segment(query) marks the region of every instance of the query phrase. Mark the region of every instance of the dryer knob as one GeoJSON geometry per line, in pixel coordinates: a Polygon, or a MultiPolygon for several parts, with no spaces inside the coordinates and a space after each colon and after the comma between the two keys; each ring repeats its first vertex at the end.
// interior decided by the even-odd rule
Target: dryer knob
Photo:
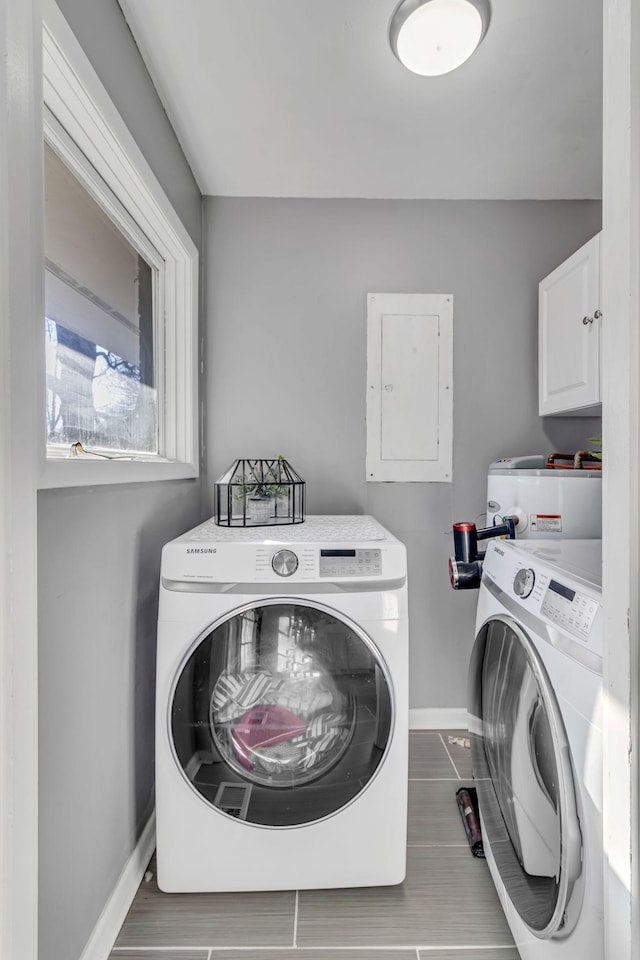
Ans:
{"type": "Polygon", "coordinates": [[[295,573],[298,567],[298,558],[293,551],[284,549],[275,553],[272,559],[272,568],[277,575],[283,577],[288,577],[295,573]]]}
{"type": "Polygon", "coordinates": [[[520,568],[515,576],[513,586],[514,593],[518,596],[524,599],[530,596],[533,590],[535,582],[535,574],[532,569],[520,568]]]}

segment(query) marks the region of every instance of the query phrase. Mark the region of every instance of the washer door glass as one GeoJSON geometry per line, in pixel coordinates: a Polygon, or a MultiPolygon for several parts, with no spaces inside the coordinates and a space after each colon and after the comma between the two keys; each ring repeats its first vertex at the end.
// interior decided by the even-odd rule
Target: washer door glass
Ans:
{"type": "Polygon", "coordinates": [[[386,667],[371,641],[356,625],[339,618],[335,612],[308,602],[278,600],[249,605],[218,623],[199,639],[180,669],[170,705],[170,732],[176,758],[187,780],[203,799],[225,814],[259,825],[279,827],[313,822],[336,812],[366,788],[386,753],[392,731],[392,694],[386,667]]]}
{"type": "Polygon", "coordinates": [[[533,645],[518,625],[505,618],[496,617],[485,624],[477,638],[472,660],[470,713],[481,721],[472,733],[473,766],[484,828],[496,865],[507,892],[522,919],[536,936],[546,939],[561,930],[565,922],[565,907],[581,868],[582,850],[568,743],[560,711],[543,664],[533,645]]]}

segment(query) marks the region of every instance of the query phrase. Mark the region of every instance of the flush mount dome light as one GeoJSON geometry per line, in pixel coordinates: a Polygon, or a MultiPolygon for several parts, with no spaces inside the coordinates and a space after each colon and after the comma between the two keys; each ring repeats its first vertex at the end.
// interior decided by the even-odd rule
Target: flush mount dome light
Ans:
{"type": "Polygon", "coordinates": [[[436,76],[450,72],[466,61],[473,53],[485,34],[490,16],[489,0],[402,0],[392,16],[389,33],[392,50],[401,63],[411,71],[422,76],[436,76]]]}

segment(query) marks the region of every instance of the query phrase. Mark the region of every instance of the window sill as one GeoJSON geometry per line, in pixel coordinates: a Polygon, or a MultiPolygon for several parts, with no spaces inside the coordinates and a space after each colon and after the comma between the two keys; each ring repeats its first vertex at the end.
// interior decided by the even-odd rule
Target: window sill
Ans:
{"type": "Polygon", "coordinates": [[[38,489],[51,489],[113,484],[125,484],[198,478],[199,473],[197,465],[170,461],[138,461],[68,458],[70,459],[49,459],[44,463],[38,489]]]}

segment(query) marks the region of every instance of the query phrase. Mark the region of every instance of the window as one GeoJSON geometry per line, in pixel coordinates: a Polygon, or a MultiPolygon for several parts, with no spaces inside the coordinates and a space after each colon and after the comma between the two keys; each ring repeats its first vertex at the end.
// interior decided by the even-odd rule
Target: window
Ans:
{"type": "Polygon", "coordinates": [[[45,365],[46,462],[41,486],[47,487],[197,476],[197,251],[53,0],[46,0],[43,45],[45,229],[45,315],[43,326],[45,365]]]}
{"type": "Polygon", "coordinates": [[[47,442],[53,452],[66,452],[78,441],[85,450],[158,454],[157,400],[154,344],[158,342],[156,290],[162,274],[161,260],[155,251],[154,264],[127,238],[45,140],[44,177],[45,207],[45,310],[47,442]]]}

